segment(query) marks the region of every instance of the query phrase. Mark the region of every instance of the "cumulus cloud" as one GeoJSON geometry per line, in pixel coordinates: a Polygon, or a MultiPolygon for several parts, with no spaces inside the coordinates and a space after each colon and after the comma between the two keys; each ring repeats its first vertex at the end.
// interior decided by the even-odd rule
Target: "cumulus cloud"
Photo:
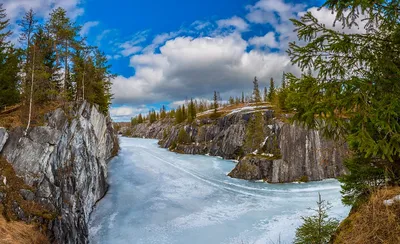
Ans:
{"type": "Polygon", "coordinates": [[[176,101],[192,97],[200,97],[204,98],[211,97],[214,90],[220,91],[222,95],[239,94],[242,90],[246,90],[251,86],[253,77],[258,76],[262,87],[266,85],[270,77],[275,77],[279,82],[283,70],[298,73],[298,69],[290,65],[290,59],[283,53],[266,53],[255,50],[247,51],[248,44],[237,32],[227,36],[207,37],[177,37],[166,42],[160,49],[160,53],[150,53],[131,56],[130,64],[136,71],[135,75],[128,78],[120,76],[114,80],[113,91],[116,103],[144,104],[165,101],[176,101]]]}
{"type": "Polygon", "coordinates": [[[118,121],[129,121],[131,118],[136,116],[140,114],[144,114],[148,113],[149,109],[149,108],[144,105],[140,106],[132,107],[128,106],[114,107],[110,109],[110,115],[113,117],[114,121],[120,122],[118,121]]]}
{"type": "Polygon", "coordinates": [[[262,36],[257,36],[249,39],[249,44],[253,45],[257,47],[261,47],[276,48],[279,46],[278,42],[276,41],[275,34],[274,32],[268,32],[266,35],[262,36]]]}
{"type": "Polygon", "coordinates": [[[228,19],[224,19],[217,21],[217,25],[221,28],[233,27],[237,30],[240,31],[244,31],[248,30],[249,26],[242,18],[236,16],[232,16],[234,17],[228,19]]]}
{"type": "Polygon", "coordinates": [[[82,0],[2,0],[3,6],[7,11],[8,18],[10,18],[13,22],[24,13],[31,8],[37,13],[38,17],[47,17],[50,12],[54,9],[60,7],[64,8],[72,19],[74,19],[78,16],[82,15],[84,13],[84,9],[80,5],[82,0]]]}

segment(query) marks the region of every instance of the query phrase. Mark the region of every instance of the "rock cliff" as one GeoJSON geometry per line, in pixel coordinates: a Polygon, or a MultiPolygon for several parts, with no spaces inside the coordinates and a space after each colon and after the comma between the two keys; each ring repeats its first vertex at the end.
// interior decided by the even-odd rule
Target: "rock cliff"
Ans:
{"type": "MultiPolygon", "coordinates": [[[[87,243],[88,229],[87,225],[91,211],[96,202],[103,197],[107,189],[107,161],[118,152],[118,139],[114,132],[111,119],[98,111],[97,106],[93,106],[84,101],[80,106],[75,106],[66,112],[60,108],[46,115],[46,121],[45,125],[31,128],[25,137],[22,128],[12,130],[8,132],[0,127],[0,153],[12,166],[16,175],[23,179],[24,183],[34,190],[25,192],[27,197],[54,213],[54,217],[45,222],[48,236],[52,243],[87,243]]],[[[26,214],[17,215],[24,220],[26,214]]]]}
{"type": "Polygon", "coordinates": [[[158,121],[152,124],[140,124],[128,129],[126,127],[124,132],[130,136],[160,139],[159,146],[178,152],[188,154],[208,154],[214,156],[220,156],[226,159],[236,159],[240,161],[229,176],[249,180],[265,180],[272,183],[287,182],[302,180],[308,180],[312,181],[338,177],[346,172],[342,162],[347,150],[345,145],[338,144],[324,138],[319,131],[306,129],[296,124],[285,123],[274,117],[274,110],[263,110],[263,128],[262,134],[266,138],[256,151],[246,148],[246,132],[254,113],[247,111],[232,113],[215,120],[209,119],[200,119],[191,124],[183,124],[175,125],[173,120],[158,121]],[[186,132],[190,143],[179,143],[179,134],[182,129],[186,132]]]}

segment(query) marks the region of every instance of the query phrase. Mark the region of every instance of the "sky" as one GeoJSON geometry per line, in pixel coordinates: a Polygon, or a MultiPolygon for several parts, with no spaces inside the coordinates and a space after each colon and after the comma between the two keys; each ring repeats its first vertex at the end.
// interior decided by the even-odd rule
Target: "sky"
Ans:
{"type": "Polygon", "coordinates": [[[56,7],[63,7],[77,24],[82,25],[81,35],[86,36],[89,44],[97,46],[106,53],[112,66],[112,72],[117,75],[113,82],[112,90],[114,97],[110,113],[115,121],[129,121],[131,117],[141,113],[146,113],[151,109],[158,109],[163,105],[171,108],[183,103],[187,99],[212,99],[214,89],[219,92],[223,100],[227,100],[231,96],[239,96],[243,90],[247,94],[251,93],[253,77],[257,76],[261,87],[269,86],[269,81],[272,76],[279,87],[283,72],[301,73],[298,67],[292,65],[286,53],[289,42],[298,40],[290,18],[298,18],[308,11],[312,12],[321,22],[336,29],[341,26],[333,27],[334,15],[326,8],[318,9],[323,2],[319,0],[186,0],[153,0],[149,1],[137,0],[1,0],[14,27],[15,38],[18,33],[18,27],[14,25],[24,12],[31,8],[41,17],[46,18],[51,10],[56,7]]]}

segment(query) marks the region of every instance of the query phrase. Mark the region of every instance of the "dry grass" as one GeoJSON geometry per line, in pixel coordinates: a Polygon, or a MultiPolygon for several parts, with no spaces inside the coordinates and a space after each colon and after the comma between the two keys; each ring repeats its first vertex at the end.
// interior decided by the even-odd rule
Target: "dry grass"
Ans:
{"type": "MultiPolygon", "coordinates": [[[[28,106],[18,105],[13,106],[8,109],[0,113],[0,127],[4,127],[10,129],[16,128],[17,127],[26,126],[28,118],[28,113],[29,109],[28,106]]],[[[31,126],[38,126],[43,125],[44,121],[44,115],[51,111],[53,111],[62,106],[61,103],[53,101],[55,102],[50,102],[43,104],[37,105],[33,107],[31,126]]]]}
{"type": "Polygon", "coordinates": [[[400,243],[400,202],[397,202],[391,206],[385,206],[383,203],[384,200],[390,199],[400,194],[400,187],[392,187],[394,188],[383,189],[373,194],[368,202],[352,213],[341,224],[335,238],[334,243],[371,244],[395,244],[400,243]]]}
{"type": "Polygon", "coordinates": [[[33,225],[29,225],[22,222],[13,221],[7,222],[0,214],[0,243],[3,244],[45,244],[50,243],[46,236],[39,232],[39,230],[33,225]]]}
{"type": "Polygon", "coordinates": [[[0,157],[0,175],[5,176],[7,180],[7,184],[6,186],[0,183],[0,192],[6,193],[6,196],[0,204],[1,210],[1,214],[8,219],[13,220],[17,220],[17,217],[13,211],[11,211],[13,203],[17,202],[18,204],[23,210],[27,215],[39,216],[45,219],[53,219],[58,216],[54,213],[49,211],[43,206],[37,203],[37,202],[25,200],[20,194],[20,189],[25,189],[30,190],[34,192],[36,190],[29,186],[24,183],[23,179],[17,176],[13,168],[4,158],[0,157]]]}

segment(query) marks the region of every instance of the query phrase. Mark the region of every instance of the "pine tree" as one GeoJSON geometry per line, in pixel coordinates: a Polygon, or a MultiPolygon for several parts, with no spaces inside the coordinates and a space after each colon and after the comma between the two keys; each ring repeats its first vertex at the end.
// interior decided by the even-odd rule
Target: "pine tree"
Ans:
{"type": "Polygon", "coordinates": [[[264,87],[264,102],[267,102],[268,100],[268,92],[266,87],[264,87]]]}
{"type": "Polygon", "coordinates": [[[260,93],[259,88],[257,77],[254,77],[253,84],[253,98],[252,102],[258,103],[261,102],[261,97],[260,93]]]}
{"type": "Polygon", "coordinates": [[[306,73],[299,77],[290,74],[286,75],[290,85],[290,90],[287,101],[290,108],[297,110],[292,120],[300,121],[309,127],[321,130],[325,136],[341,141],[346,141],[352,151],[345,163],[350,172],[341,179],[343,185],[344,203],[352,205],[357,204],[376,188],[386,185],[400,185],[400,57],[398,51],[400,47],[400,25],[398,18],[399,2],[390,0],[384,1],[348,1],[328,0],[323,6],[336,13],[336,21],[342,22],[343,28],[354,26],[354,22],[361,21],[359,17],[360,10],[364,13],[363,20],[368,31],[361,33],[346,34],[342,31],[336,31],[319,22],[311,13],[307,13],[299,20],[292,20],[296,28],[299,39],[304,42],[290,43],[288,53],[293,63],[304,70],[318,70],[317,74],[311,75],[306,73]]]}
{"type": "Polygon", "coordinates": [[[307,217],[302,217],[303,221],[304,221],[303,225],[298,228],[296,232],[295,244],[327,244],[336,230],[339,224],[339,221],[335,219],[329,217],[327,212],[330,208],[330,204],[325,201],[321,199],[321,195],[319,193],[319,198],[317,202],[317,209],[313,209],[316,213],[315,215],[307,217]]]}
{"type": "Polygon", "coordinates": [[[142,115],[143,114],[139,114],[138,117],[138,124],[140,124],[144,122],[142,115]]]}
{"type": "Polygon", "coordinates": [[[245,103],[245,98],[243,90],[242,92],[241,103],[245,103]]]}
{"type": "Polygon", "coordinates": [[[264,139],[264,130],[263,125],[264,123],[262,113],[256,111],[250,119],[247,126],[246,133],[245,147],[250,151],[252,152],[257,149],[259,149],[260,146],[264,139]]]}
{"type": "Polygon", "coordinates": [[[192,98],[188,106],[188,121],[189,123],[193,122],[196,117],[196,107],[194,102],[192,98]]]}
{"type": "Polygon", "coordinates": [[[270,81],[270,86],[268,96],[268,101],[271,102],[273,101],[275,94],[275,87],[273,78],[271,78],[270,81]]]}
{"type": "Polygon", "coordinates": [[[163,105],[160,110],[160,119],[165,119],[167,115],[166,114],[166,109],[164,105],[163,105]]]}
{"type": "Polygon", "coordinates": [[[213,109],[214,109],[213,113],[213,117],[217,117],[218,103],[218,96],[216,91],[214,91],[213,102],[213,109]]]}
{"type": "Polygon", "coordinates": [[[283,72],[282,81],[282,89],[285,89],[286,87],[286,79],[285,74],[286,76],[285,72],[283,72]]]}
{"type": "Polygon", "coordinates": [[[183,111],[181,106],[178,106],[178,107],[175,112],[175,123],[178,124],[183,122],[184,120],[183,111]]]}
{"type": "Polygon", "coordinates": [[[12,46],[8,40],[12,33],[8,29],[9,25],[9,21],[6,14],[2,4],[0,4],[0,110],[4,109],[7,106],[9,106],[19,102],[19,94],[18,87],[19,75],[18,77],[19,69],[19,52],[12,46]]]}

